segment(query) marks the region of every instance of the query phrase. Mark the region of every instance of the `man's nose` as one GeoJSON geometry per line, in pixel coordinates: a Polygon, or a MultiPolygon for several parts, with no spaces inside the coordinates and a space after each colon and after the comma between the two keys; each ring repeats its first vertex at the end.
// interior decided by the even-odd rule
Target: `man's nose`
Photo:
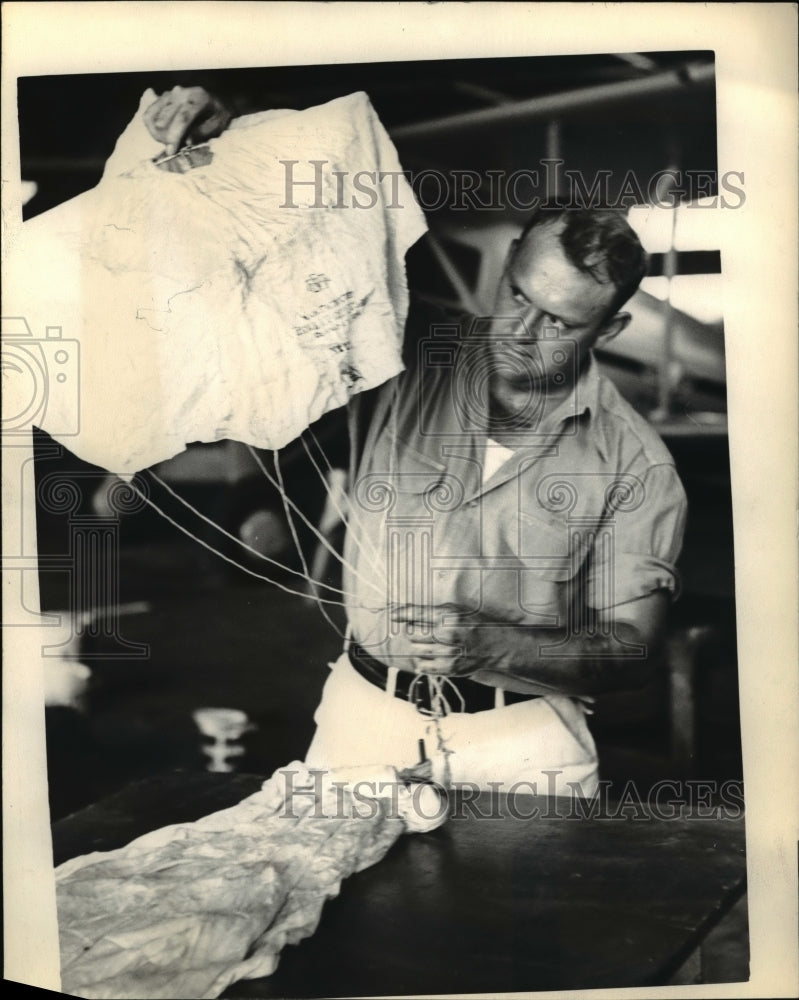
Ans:
{"type": "Polygon", "coordinates": [[[531,306],[523,311],[520,317],[521,321],[515,329],[515,336],[518,341],[537,341],[541,339],[544,325],[544,313],[540,310],[531,306]]]}

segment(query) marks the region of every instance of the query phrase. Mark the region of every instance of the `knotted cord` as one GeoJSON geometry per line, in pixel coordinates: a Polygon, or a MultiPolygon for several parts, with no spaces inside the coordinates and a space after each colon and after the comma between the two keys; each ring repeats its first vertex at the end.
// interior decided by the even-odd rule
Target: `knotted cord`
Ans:
{"type": "Polygon", "coordinates": [[[429,702],[431,706],[429,710],[416,706],[422,714],[429,715],[439,718],[452,714],[453,708],[446,696],[445,689],[447,685],[453,690],[460,704],[458,711],[465,712],[465,701],[458,687],[449,677],[442,675],[433,675],[425,673],[420,673],[415,675],[409,686],[407,698],[412,704],[416,704],[415,697],[421,683],[427,682],[429,702]]]}
{"type": "Polygon", "coordinates": [[[442,760],[442,773],[438,782],[445,788],[451,788],[452,779],[449,758],[454,752],[447,744],[441,725],[441,720],[454,711],[447,697],[445,691],[447,684],[455,693],[460,703],[460,711],[465,711],[465,702],[460,691],[450,677],[420,673],[416,675],[409,685],[408,701],[415,706],[420,713],[430,718],[435,732],[437,750],[442,760]],[[419,685],[426,682],[431,709],[425,709],[415,704],[415,696],[419,685]]]}

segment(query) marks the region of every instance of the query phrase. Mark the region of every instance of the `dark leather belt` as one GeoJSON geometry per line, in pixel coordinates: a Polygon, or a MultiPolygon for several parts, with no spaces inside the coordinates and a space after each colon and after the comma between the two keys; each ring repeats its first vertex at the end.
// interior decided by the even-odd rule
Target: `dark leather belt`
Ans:
{"type": "MultiPolygon", "coordinates": [[[[463,705],[451,690],[447,694],[447,701],[453,711],[464,711],[469,714],[495,709],[495,688],[475,682],[467,677],[448,678],[457,689],[463,700],[463,705]]],[[[350,662],[355,670],[366,680],[383,690],[387,688],[388,668],[357,643],[351,641],[348,652],[350,662]]],[[[422,711],[431,711],[428,685],[424,683],[416,683],[413,688],[413,698],[409,697],[412,683],[419,676],[408,671],[399,670],[396,679],[395,696],[401,699],[411,701],[422,711]]],[[[504,691],[505,706],[540,697],[539,695],[504,691]]]]}

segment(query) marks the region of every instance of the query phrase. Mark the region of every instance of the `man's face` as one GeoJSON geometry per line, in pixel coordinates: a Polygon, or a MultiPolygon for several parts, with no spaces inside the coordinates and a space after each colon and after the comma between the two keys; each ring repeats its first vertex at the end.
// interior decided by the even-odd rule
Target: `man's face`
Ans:
{"type": "Polygon", "coordinates": [[[589,351],[603,334],[615,332],[613,318],[607,315],[617,289],[611,282],[601,283],[575,267],[564,254],[559,237],[563,222],[555,221],[535,228],[511,251],[497,292],[491,325],[489,350],[494,384],[527,390],[532,386],[554,390],[571,388],[587,360],[589,351]]]}

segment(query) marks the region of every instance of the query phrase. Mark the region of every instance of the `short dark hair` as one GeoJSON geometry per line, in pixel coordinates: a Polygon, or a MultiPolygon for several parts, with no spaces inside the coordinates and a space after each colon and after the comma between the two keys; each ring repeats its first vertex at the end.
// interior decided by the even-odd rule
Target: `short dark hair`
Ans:
{"type": "Polygon", "coordinates": [[[609,315],[615,314],[634,293],[649,269],[649,256],[644,250],[637,235],[621,212],[613,209],[591,209],[542,208],[537,210],[525,225],[519,240],[520,245],[533,229],[562,220],[564,224],[559,234],[560,241],[567,258],[576,268],[591,275],[599,283],[612,282],[617,291],[609,308],[609,315]]]}

